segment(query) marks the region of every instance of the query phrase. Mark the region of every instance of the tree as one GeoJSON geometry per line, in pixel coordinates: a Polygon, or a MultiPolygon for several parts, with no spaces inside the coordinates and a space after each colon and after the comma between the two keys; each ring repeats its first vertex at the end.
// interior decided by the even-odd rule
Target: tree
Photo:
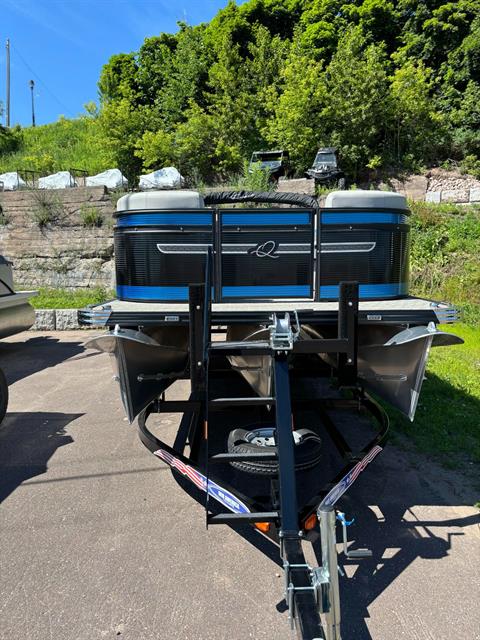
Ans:
{"type": "Polygon", "coordinates": [[[109,102],[103,105],[100,121],[102,135],[107,153],[111,163],[120,169],[131,185],[135,185],[142,170],[142,161],[135,153],[137,146],[137,142],[142,136],[145,130],[145,123],[149,121],[149,110],[145,107],[136,107],[127,97],[122,99],[109,102]]]}
{"type": "Polygon", "coordinates": [[[238,171],[252,150],[272,145],[289,149],[295,170],[301,174],[309,165],[318,146],[338,146],[345,169],[353,178],[371,169],[392,166],[412,168],[448,157],[476,158],[479,152],[477,110],[480,81],[480,0],[254,0],[239,4],[230,0],[209,23],[196,26],[179,23],[179,32],[146,38],[138,53],[117,54],[103,68],[99,83],[101,102],[101,125],[108,153],[131,174],[172,162],[209,180],[238,171]]]}
{"type": "Polygon", "coordinates": [[[14,127],[13,129],[9,129],[0,125],[0,155],[8,154],[13,153],[19,150],[22,144],[22,133],[20,127],[14,127]]]}
{"type": "Polygon", "coordinates": [[[291,163],[297,173],[302,173],[311,162],[319,145],[326,140],[326,130],[320,114],[327,104],[327,92],[322,63],[316,61],[306,53],[297,39],[294,45],[281,75],[283,83],[281,89],[274,89],[270,91],[268,103],[272,116],[268,121],[264,129],[264,134],[269,142],[276,146],[289,150],[291,163]]]}
{"type": "Polygon", "coordinates": [[[321,114],[321,120],[329,136],[329,143],[338,148],[344,166],[354,178],[369,165],[375,157],[384,157],[386,135],[389,125],[390,110],[388,76],[387,77],[388,64],[383,45],[367,44],[360,27],[349,27],[339,42],[335,53],[326,70],[326,84],[327,104],[321,114]]]}
{"type": "Polygon", "coordinates": [[[212,53],[205,45],[203,26],[193,27],[181,23],[174,55],[169,60],[166,69],[166,77],[161,88],[157,92],[153,102],[164,127],[168,130],[172,130],[176,124],[184,120],[186,111],[191,100],[202,107],[206,105],[204,94],[207,87],[208,71],[214,60],[212,53]]]}
{"type": "Polygon", "coordinates": [[[412,166],[412,162],[429,162],[436,158],[439,146],[443,141],[445,133],[444,120],[441,114],[435,110],[435,103],[432,99],[432,71],[424,66],[422,62],[407,60],[404,65],[395,71],[391,79],[391,101],[393,117],[390,154],[395,157],[397,164],[408,166],[412,166]]]}
{"type": "Polygon", "coordinates": [[[137,67],[134,53],[126,54],[123,53],[112,56],[107,64],[103,66],[98,85],[101,102],[106,103],[127,97],[131,97],[137,93],[136,75],[137,67]]]}
{"type": "Polygon", "coordinates": [[[254,30],[254,39],[249,46],[249,56],[245,62],[245,89],[251,97],[252,132],[248,147],[248,152],[264,147],[266,143],[264,133],[271,113],[268,106],[269,98],[272,93],[277,94],[281,91],[283,71],[285,67],[290,47],[290,43],[277,36],[272,36],[266,27],[258,25],[254,30]]]}
{"type": "Polygon", "coordinates": [[[145,39],[138,53],[135,72],[136,82],[143,104],[153,104],[156,100],[159,93],[168,82],[171,75],[177,44],[177,37],[164,34],[160,36],[151,37],[145,39]]]}
{"type": "Polygon", "coordinates": [[[480,159],[480,84],[471,80],[468,84],[458,109],[452,113],[454,154],[458,157],[473,156],[480,159]]]}

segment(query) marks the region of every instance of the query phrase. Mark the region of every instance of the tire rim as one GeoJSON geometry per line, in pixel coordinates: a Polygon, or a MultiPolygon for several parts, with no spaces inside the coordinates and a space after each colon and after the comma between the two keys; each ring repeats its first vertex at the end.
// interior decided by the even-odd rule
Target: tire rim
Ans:
{"type": "MultiPolygon", "coordinates": [[[[264,427],[249,431],[245,437],[245,441],[253,445],[264,447],[272,447],[276,446],[275,433],[276,429],[272,427],[264,427]]],[[[297,445],[302,441],[302,436],[295,431],[292,431],[295,446],[297,445]]]]}
{"type": "Polygon", "coordinates": [[[275,437],[275,429],[271,427],[261,428],[255,429],[247,433],[245,437],[246,442],[258,446],[267,447],[271,447],[276,446],[275,437]]]}

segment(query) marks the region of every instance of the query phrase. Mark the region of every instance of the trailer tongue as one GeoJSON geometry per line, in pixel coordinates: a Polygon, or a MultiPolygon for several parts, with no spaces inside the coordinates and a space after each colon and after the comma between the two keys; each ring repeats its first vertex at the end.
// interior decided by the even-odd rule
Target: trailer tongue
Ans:
{"type": "MultiPolygon", "coordinates": [[[[81,311],[82,323],[107,326],[109,332],[90,341],[90,346],[114,355],[124,406],[131,422],[137,414],[142,443],[174,472],[177,479],[205,504],[207,525],[249,523],[278,546],[285,577],[284,593],[292,627],[303,640],[340,640],[341,632],[336,526],[340,522],[347,558],[347,519],[335,510],[343,495],[383,449],[388,431],[388,415],[364,390],[370,388],[413,418],[430,346],[460,343],[459,338],[438,330],[436,324],[455,320],[451,306],[408,297],[408,212],[402,195],[356,191],[356,202],[341,192],[330,199],[331,206],[319,212],[311,198],[288,194],[223,193],[211,195],[205,204],[195,191],[129,195],[120,200],[115,233],[118,300],[81,311]],[[353,421],[360,411],[367,413],[378,426],[370,442],[354,449],[334,421],[336,413],[346,411],[353,421]],[[161,440],[146,424],[154,413],[184,414],[173,448],[161,440]],[[324,437],[331,441],[342,462],[330,478],[324,476],[320,453],[324,437]],[[190,378],[190,396],[182,400],[168,400],[165,392],[176,379],[190,378]],[[305,559],[304,544],[320,534],[322,566],[313,567],[305,559]],[[221,209],[219,204],[250,201],[298,206],[273,209],[221,209]],[[318,384],[307,395],[297,394],[297,380],[307,375],[318,384]],[[304,409],[314,410],[318,421],[307,430],[301,423],[304,409]],[[225,339],[215,341],[214,334],[222,332],[225,339]]],[[[368,556],[368,550],[359,550],[354,557],[368,556]]]]}

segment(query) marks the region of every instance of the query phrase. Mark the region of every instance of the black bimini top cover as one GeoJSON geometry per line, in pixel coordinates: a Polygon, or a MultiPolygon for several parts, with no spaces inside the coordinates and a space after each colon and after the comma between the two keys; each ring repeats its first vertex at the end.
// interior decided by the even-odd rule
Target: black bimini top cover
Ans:
{"type": "Polygon", "coordinates": [[[231,204],[247,202],[256,203],[267,203],[291,205],[301,207],[307,207],[313,209],[318,207],[318,200],[310,195],[286,192],[256,192],[243,190],[241,191],[226,191],[210,193],[204,196],[204,201],[206,206],[214,206],[222,204],[231,204]]]}

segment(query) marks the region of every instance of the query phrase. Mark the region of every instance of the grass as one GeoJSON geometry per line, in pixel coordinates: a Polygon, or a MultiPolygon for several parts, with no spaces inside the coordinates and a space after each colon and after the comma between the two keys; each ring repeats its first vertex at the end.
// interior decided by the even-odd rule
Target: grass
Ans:
{"type": "Polygon", "coordinates": [[[436,455],[448,466],[455,467],[473,463],[480,463],[480,327],[475,327],[464,324],[458,324],[441,328],[464,338],[465,344],[446,347],[436,347],[431,350],[427,371],[414,422],[412,423],[396,410],[386,407],[391,419],[392,430],[405,436],[421,451],[436,455]]]}
{"type": "Polygon", "coordinates": [[[103,215],[99,208],[94,206],[90,206],[86,204],[83,204],[80,209],[80,218],[84,227],[91,228],[97,228],[101,227],[104,221],[103,215]]]}
{"type": "Polygon", "coordinates": [[[66,214],[63,204],[56,193],[46,190],[31,190],[31,203],[30,216],[33,222],[42,228],[62,221],[66,214]]]}
{"type": "MultiPolygon", "coordinates": [[[[72,290],[44,288],[39,289],[39,295],[32,298],[30,301],[34,307],[38,309],[67,308],[74,308],[76,309],[84,307],[90,304],[97,304],[113,298],[115,296],[114,292],[105,289],[101,287],[92,287],[94,288],[72,290]]],[[[29,287],[21,286],[16,290],[35,289],[35,287],[29,287]]]]}
{"type": "Polygon", "coordinates": [[[25,169],[33,170],[45,175],[61,170],[67,170],[72,168],[85,169],[89,175],[93,175],[114,165],[106,150],[99,132],[98,120],[94,116],[84,115],[74,119],[67,119],[62,117],[56,122],[50,124],[22,129],[22,142],[19,150],[14,153],[0,155],[0,173],[25,169]]]}
{"type": "Polygon", "coordinates": [[[474,206],[464,207],[452,204],[433,205],[428,203],[410,202],[412,212],[411,225],[411,294],[451,301],[463,312],[463,319],[467,324],[480,325],[480,207],[474,206]]]}

